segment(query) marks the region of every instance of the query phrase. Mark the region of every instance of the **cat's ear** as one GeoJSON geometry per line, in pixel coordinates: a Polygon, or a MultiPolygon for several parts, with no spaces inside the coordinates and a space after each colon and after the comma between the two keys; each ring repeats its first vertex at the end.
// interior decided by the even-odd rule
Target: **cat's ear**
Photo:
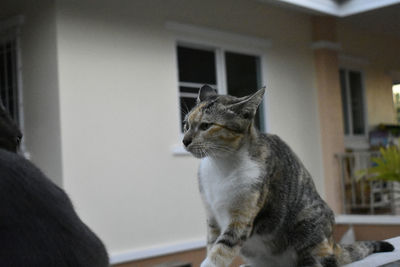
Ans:
{"type": "Polygon", "coordinates": [[[228,108],[237,114],[242,116],[242,117],[246,119],[250,119],[254,118],[255,115],[258,107],[262,101],[265,91],[265,87],[263,87],[252,95],[242,98],[242,100],[237,103],[230,105],[228,108]]]}
{"type": "Polygon", "coordinates": [[[199,90],[198,96],[197,99],[197,103],[199,103],[210,97],[215,96],[217,95],[217,91],[210,86],[208,85],[203,85],[199,90]]]}

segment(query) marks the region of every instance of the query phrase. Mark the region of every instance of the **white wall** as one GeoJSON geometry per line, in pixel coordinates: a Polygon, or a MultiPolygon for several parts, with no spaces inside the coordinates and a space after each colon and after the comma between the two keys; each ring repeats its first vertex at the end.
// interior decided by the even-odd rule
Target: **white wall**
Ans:
{"type": "Polygon", "coordinates": [[[61,139],[60,136],[60,130],[57,59],[55,9],[53,0],[36,1],[22,0],[6,0],[1,2],[0,7],[0,19],[6,19],[15,16],[22,15],[26,21],[21,25],[21,44],[20,48],[21,54],[23,94],[25,126],[24,136],[27,148],[27,152],[31,155],[31,160],[42,169],[44,173],[58,185],[62,185],[61,139]]]}
{"type": "Polygon", "coordinates": [[[165,29],[165,21],[174,21],[272,39],[273,46],[265,51],[267,66],[264,73],[268,88],[267,106],[269,131],[281,135],[300,156],[315,178],[318,189],[323,193],[322,165],[312,53],[309,48],[311,24],[308,16],[280,10],[255,1],[240,0],[230,1],[84,1],[57,1],[57,40],[59,63],[60,103],[64,174],[64,185],[82,218],[101,236],[112,254],[120,252],[185,241],[202,239],[205,235],[205,217],[197,189],[196,176],[198,161],[187,156],[173,156],[170,148],[179,143],[179,119],[177,73],[175,57],[175,35],[165,29]]]}

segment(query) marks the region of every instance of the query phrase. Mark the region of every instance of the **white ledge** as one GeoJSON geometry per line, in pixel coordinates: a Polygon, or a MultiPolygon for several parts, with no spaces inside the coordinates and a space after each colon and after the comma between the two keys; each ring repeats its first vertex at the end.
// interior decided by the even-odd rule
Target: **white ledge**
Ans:
{"type": "Polygon", "coordinates": [[[200,239],[198,240],[190,241],[171,244],[161,245],[152,247],[145,249],[135,249],[123,252],[111,253],[110,260],[110,264],[117,264],[125,262],[140,260],[148,258],[156,257],[165,255],[187,251],[205,248],[206,244],[205,239],[200,239]]]}
{"type": "Polygon", "coordinates": [[[336,215],[335,220],[337,225],[338,224],[351,224],[370,225],[400,225],[400,216],[390,215],[336,215]]]}
{"type": "MultiPolygon", "coordinates": [[[[121,252],[115,252],[110,254],[110,264],[117,264],[161,256],[187,251],[205,248],[206,244],[205,239],[197,239],[199,240],[186,241],[169,244],[159,245],[147,248],[134,249],[121,252]]],[[[356,224],[370,224],[374,225],[379,224],[384,225],[399,224],[400,220],[400,216],[371,215],[338,215],[336,218],[338,224],[347,224],[351,223],[356,224]]],[[[387,240],[395,246],[396,250],[390,253],[378,253],[370,256],[363,260],[347,265],[345,267],[373,267],[392,262],[400,259],[400,237],[387,240]],[[381,264],[374,264],[378,262],[381,264]]]]}
{"type": "MultiPolygon", "coordinates": [[[[395,247],[395,250],[392,252],[376,253],[372,254],[365,258],[359,261],[351,263],[352,264],[345,265],[342,267],[374,267],[379,266],[390,263],[395,262],[400,260],[400,237],[396,237],[386,240],[390,243],[395,247]]],[[[395,266],[399,266],[397,265],[392,265],[395,266]]]]}
{"type": "Polygon", "coordinates": [[[187,39],[191,37],[195,37],[207,40],[212,40],[215,42],[222,41],[228,43],[233,43],[239,45],[248,46],[263,49],[271,47],[272,43],[269,39],[253,36],[235,33],[233,32],[223,31],[211,28],[188,24],[178,23],[179,22],[168,21],[165,25],[166,29],[177,34],[181,35],[183,40],[187,39]]]}
{"type": "Polygon", "coordinates": [[[187,151],[186,151],[182,145],[176,144],[178,145],[174,145],[171,150],[172,150],[172,154],[176,156],[190,156],[191,154],[187,151]]]}

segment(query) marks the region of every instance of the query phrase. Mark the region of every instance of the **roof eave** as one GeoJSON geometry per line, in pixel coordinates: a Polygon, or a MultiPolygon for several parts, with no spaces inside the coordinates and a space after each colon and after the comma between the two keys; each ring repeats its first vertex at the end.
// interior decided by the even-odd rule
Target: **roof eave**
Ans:
{"type": "Polygon", "coordinates": [[[400,3],[400,0],[382,0],[378,1],[374,0],[348,0],[343,3],[339,3],[332,0],[273,0],[275,1],[267,0],[257,0],[263,2],[269,2],[282,3],[288,5],[299,7],[325,14],[340,17],[344,17],[388,6],[400,3]]]}

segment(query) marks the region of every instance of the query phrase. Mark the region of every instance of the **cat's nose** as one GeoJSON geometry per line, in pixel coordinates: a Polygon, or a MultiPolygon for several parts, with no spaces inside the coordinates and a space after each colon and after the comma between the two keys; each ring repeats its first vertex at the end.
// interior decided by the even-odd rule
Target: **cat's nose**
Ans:
{"type": "Polygon", "coordinates": [[[184,146],[187,147],[191,144],[192,140],[192,138],[187,138],[185,137],[182,142],[183,142],[184,146]]]}

